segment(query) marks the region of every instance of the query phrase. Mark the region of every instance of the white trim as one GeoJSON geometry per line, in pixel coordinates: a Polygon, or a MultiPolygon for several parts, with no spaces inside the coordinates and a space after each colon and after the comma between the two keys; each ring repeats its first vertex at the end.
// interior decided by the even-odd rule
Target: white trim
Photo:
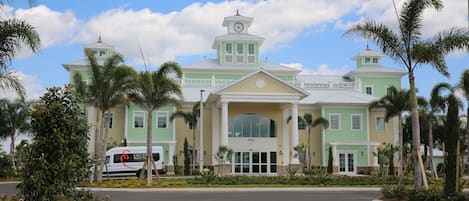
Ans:
{"type": "MultiPolygon", "coordinates": [[[[157,139],[153,139],[153,142],[151,143],[162,144],[176,144],[176,141],[164,141],[157,139]]],[[[128,140],[128,144],[145,144],[148,142],[145,140],[128,140]]]]}
{"type": "Polygon", "coordinates": [[[336,155],[337,161],[338,173],[342,175],[356,175],[357,173],[357,163],[358,165],[357,156],[357,151],[353,150],[339,150],[341,151],[337,151],[336,155]],[[353,172],[349,172],[348,169],[348,154],[353,154],[353,163],[354,161],[353,167],[354,171],[353,172]],[[345,172],[341,172],[340,169],[340,159],[339,155],[342,154],[343,154],[347,157],[345,157],[345,172]]]}
{"type": "Polygon", "coordinates": [[[356,114],[351,114],[350,117],[350,124],[351,122],[350,127],[351,131],[362,131],[363,129],[363,119],[362,114],[358,114],[354,113],[356,114]],[[353,117],[355,116],[359,116],[360,120],[359,118],[360,122],[360,128],[358,129],[354,129],[353,126],[353,117]]]}
{"type": "MultiPolygon", "coordinates": [[[[367,140],[369,143],[370,139],[370,116],[369,109],[367,109],[366,112],[366,128],[365,126],[367,133],[367,140]]],[[[370,145],[367,145],[367,150],[368,166],[370,166],[370,163],[371,165],[369,154],[370,156],[370,145]]]]}
{"type": "Polygon", "coordinates": [[[232,102],[257,103],[261,102],[262,103],[298,103],[301,98],[301,97],[296,94],[294,96],[293,94],[287,95],[274,95],[252,94],[248,95],[238,94],[222,94],[220,98],[222,103],[223,102],[232,102]]]}
{"type": "Polygon", "coordinates": [[[124,121],[125,121],[124,126],[124,139],[126,139],[127,141],[128,137],[128,122],[129,124],[128,119],[128,107],[130,106],[126,105],[125,104],[125,109],[124,114],[125,112],[124,116],[125,114],[124,121]]]}
{"type": "Polygon", "coordinates": [[[381,134],[385,134],[386,130],[386,124],[385,117],[380,115],[378,116],[379,115],[375,116],[375,130],[378,135],[378,133],[381,134]],[[384,126],[383,130],[378,130],[378,118],[383,118],[383,126],[384,126]]]}
{"type": "Polygon", "coordinates": [[[168,116],[169,112],[167,111],[156,111],[156,128],[159,129],[164,129],[168,128],[169,120],[169,114],[168,116]],[[166,126],[164,127],[158,127],[159,116],[160,112],[161,114],[165,113],[166,115],[166,126]]]}
{"type": "MultiPolygon", "coordinates": [[[[324,126],[321,126],[322,130],[321,128],[321,139],[322,147],[321,145],[322,159],[322,165],[325,166],[326,164],[326,152],[325,135],[325,130],[324,126]]],[[[323,106],[321,109],[321,117],[325,117],[325,109],[323,106]]]]}
{"type": "Polygon", "coordinates": [[[366,95],[369,95],[374,96],[375,92],[374,94],[374,86],[372,85],[365,85],[364,87],[365,91],[364,89],[366,95]],[[368,94],[367,92],[367,88],[371,88],[371,94],[368,94]]]}
{"type": "Polygon", "coordinates": [[[378,146],[382,143],[378,142],[329,142],[330,145],[363,145],[378,146]]]}
{"type": "Polygon", "coordinates": [[[331,127],[330,126],[329,130],[334,131],[341,131],[341,120],[342,122],[341,117],[342,115],[339,113],[329,113],[329,119],[328,117],[331,127]],[[334,116],[332,115],[337,116],[338,116],[338,128],[336,129],[332,128],[332,123],[331,116],[334,116]]]}
{"type": "Polygon", "coordinates": [[[110,129],[112,129],[114,124],[114,112],[110,111],[108,112],[104,112],[103,124],[103,128],[106,128],[106,124],[105,126],[104,121],[106,119],[106,115],[109,114],[111,114],[111,120],[112,124],[111,125],[109,128],[110,129]]]}
{"type": "MultiPolygon", "coordinates": [[[[174,118],[172,122],[173,129],[172,138],[173,141],[176,141],[176,118],[174,118]]],[[[173,106],[173,112],[174,114],[177,110],[175,106],[173,106]]],[[[174,154],[176,154],[175,152],[174,154]]]]}
{"type": "Polygon", "coordinates": [[[132,114],[132,128],[136,128],[140,129],[141,128],[145,128],[146,124],[145,122],[146,111],[140,110],[136,111],[133,111],[132,114]],[[135,127],[135,115],[136,117],[135,113],[143,113],[143,127],[135,127]]]}

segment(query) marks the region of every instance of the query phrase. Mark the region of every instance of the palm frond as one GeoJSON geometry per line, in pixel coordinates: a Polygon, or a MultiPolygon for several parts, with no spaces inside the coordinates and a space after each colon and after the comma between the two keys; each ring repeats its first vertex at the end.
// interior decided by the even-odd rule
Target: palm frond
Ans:
{"type": "Polygon", "coordinates": [[[0,89],[7,90],[7,89],[11,89],[15,91],[21,99],[24,99],[26,96],[25,90],[21,82],[18,78],[19,77],[15,76],[12,72],[4,72],[0,71],[0,89]]]}
{"type": "Polygon", "coordinates": [[[469,51],[469,29],[467,28],[458,28],[454,27],[447,30],[439,32],[433,39],[436,47],[444,54],[446,54],[452,51],[459,49],[467,51],[469,51]]]}
{"type": "Polygon", "coordinates": [[[24,20],[16,19],[9,19],[5,20],[1,20],[0,23],[0,67],[4,67],[9,65],[19,49],[21,49],[24,44],[33,52],[37,52],[40,47],[40,38],[34,27],[33,27],[24,20]]]}

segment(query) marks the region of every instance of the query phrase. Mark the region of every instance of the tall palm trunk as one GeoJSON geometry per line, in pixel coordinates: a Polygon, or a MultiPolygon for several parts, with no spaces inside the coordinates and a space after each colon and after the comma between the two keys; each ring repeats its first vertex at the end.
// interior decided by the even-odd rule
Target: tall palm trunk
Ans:
{"type": "MultiPolygon", "coordinates": [[[[105,158],[106,158],[107,145],[109,136],[109,127],[110,121],[107,121],[106,126],[103,125],[105,124],[100,124],[101,132],[104,127],[104,134],[100,136],[101,138],[100,140],[101,144],[99,153],[98,157],[99,165],[97,181],[100,182],[102,181],[104,166],[106,162],[105,158]]],[[[108,111],[103,111],[101,114],[101,121],[104,122],[105,114],[108,111]]]]}
{"type": "Polygon", "coordinates": [[[411,119],[412,127],[412,134],[413,146],[412,150],[414,169],[414,186],[417,188],[423,187],[428,188],[426,177],[421,156],[420,147],[420,133],[419,116],[417,106],[417,102],[415,84],[415,79],[413,71],[409,71],[409,75],[410,95],[411,119]]]}
{"type": "Polygon", "coordinates": [[[147,185],[151,185],[152,181],[152,159],[151,161],[152,153],[152,110],[147,110],[148,115],[147,128],[147,185]]]}
{"type": "Polygon", "coordinates": [[[433,121],[431,120],[429,123],[429,150],[429,159],[431,175],[435,178],[438,178],[435,167],[433,161],[433,131],[432,125],[433,121]]]}
{"type": "Polygon", "coordinates": [[[399,144],[399,161],[398,176],[403,176],[403,166],[404,162],[403,157],[403,133],[401,113],[399,113],[398,119],[399,139],[398,138],[399,144]]]}
{"type": "Polygon", "coordinates": [[[95,124],[94,139],[94,151],[93,155],[94,163],[94,171],[93,178],[96,182],[98,178],[99,165],[98,161],[99,157],[99,152],[100,148],[99,144],[100,128],[100,122],[99,109],[96,108],[95,113],[95,119],[96,126],[95,124]]]}
{"type": "Polygon", "coordinates": [[[10,149],[10,158],[13,168],[17,169],[16,168],[15,158],[14,155],[15,143],[15,139],[16,129],[12,128],[10,132],[11,132],[10,138],[11,136],[10,149]]]}
{"type": "Polygon", "coordinates": [[[195,169],[195,162],[196,154],[195,150],[196,144],[195,140],[196,142],[196,138],[195,135],[196,137],[195,130],[195,126],[194,124],[193,133],[193,143],[192,156],[191,161],[192,159],[192,167],[190,175],[192,175],[195,169]]]}
{"type": "Polygon", "coordinates": [[[311,146],[310,138],[310,134],[311,128],[308,128],[308,143],[307,154],[308,158],[307,159],[307,169],[310,170],[311,166],[311,155],[310,144],[311,146]]]}
{"type": "MultiPolygon", "coordinates": [[[[468,164],[469,162],[469,99],[468,100],[468,106],[466,116],[466,144],[468,151],[467,153],[466,151],[467,156],[465,157],[467,157],[466,164],[468,164]]],[[[466,169],[464,165],[465,164],[463,161],[463,168],[466,169]]],[[[469,97],[469,95],[465,95],[467,96],[469,97]]],[[[462,173],[464,173],[463,171],[462,173]]]]}

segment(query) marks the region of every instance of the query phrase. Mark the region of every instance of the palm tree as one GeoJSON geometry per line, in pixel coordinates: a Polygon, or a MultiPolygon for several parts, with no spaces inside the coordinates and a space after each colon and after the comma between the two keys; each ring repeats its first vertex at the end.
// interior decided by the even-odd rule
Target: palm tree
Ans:
{"type": "Polygon", "coordinates": [[[396,87],[392,86],[389,89],[389,93],[377,101],[372,102],[370,105],[371,108],[383,108],[386,110],[385,119],[386,123],[393,117],[398,117],[399,137],[399,160],[398,175],[402,177],[403,155],[403,136],[402,117],[402,113],[409,110],[409,98],[410,92],[407,90],[398,90],[396,87]]]}
{"type": "MultiPolygon", "coordinates": [[[[195,141],[196,135],[195,133],[199,115],[200,117],[200,102],[197,102],[193,107],[191,112],[186,112],[179,110],[174,113],[170,116],[170,121],[173,121],[174,119],[179,117],[184,119],[185,123],[189,125],[189,127],[193,132],[193,148],[197,147],[196,146],[196,142],[195,141]]],[[[196,168],[195,167],[195,151],[193,151],[191,160],[192,162],[192,169],[196,168]]]]}
{"type": "Polygon", "coordinates": [[[0,89],[12,89],[16,91],[18,95],[22,98],[26,95],[23,87],[17,78],[12,73],[8,71],[8,68],[16,54],[18,50],[25,46],[26,46],[34,53],[38,51],[40,47],[40,40],[39,36],[34,27],[33,27],[26,22],[22,20],[16,19],[6,19],[4,20],[0,20],[0,89]]]}
{"type": "MultiPolygon", "coordinates": [[[[466,119],[466,141],[467,151],[469,154],[469,69],[466,69],[463,73],[457,86],[458,89],[462,91],[466,100],[468,107],[467,106],[466,119]]],[[[469,156],[467,156],[467,160],[469,163],[469,156]]]]}
{"type": "Polygon", "coordinates": [[[166,62],[160,66],[159,70],[153,72],[145,71],[139,73],[135,81],[136,85],[134,89],[128,94],[129,99],[134,103],[146,109],[148,115],[147,122],[147,169],[147,183],[149,186],[152,182],[151,160],[152,154],[152,113],[159,108],[168,105],[179,105],[179,102],[175,96],[182,97],[182,93],[179,86],[175,80],[169,77],[169,74],[175,73],[178,78],[182,78],[182,71],[179,65],[174,62],[166,62]]]}
{"type": "Polygon", "coordinates": [[[441,0],[407,0],[403,5],[399,15],[396,10],[399,25],[397,33],[389,27],[371,20],[355,25],[344,34],[349,35],[359,35],[366,39],[373,41],[380,47],[383,52],[397,62],[404,65],[408,72],[410,91],[410,103],[412,123],[413,156],[414,168],[414,185],[417,189],[423,186],[427,188],[426,179],[420,153],[420,130],[415,83],[414,71],[417,67],[428,64],[444,75],[449,76],[444,56],[455,49],[469,49],[469,30],[466,28],[452,28],[441,32],[429,39],[422,39],[422,16],[425,9],[430,8],[441,10],[443,7],[441,0]]]}
{"type": "Polygon", "coordinates": [[[91,83],[88,85],[84,82],[81,74],[75,74],[73,78],[75,85],[77,95],[83,100],[97,109],[95,140],[95,156],[96,160],[95,169],[95,177],[98,182],[102,181],[102,174],[104,166],[105,156],[109,135],[109,125],[104,126],[103,121],[104,123],[105,114],[109,112],[110,109],[118,105],[127,103],[127,100],[125,96],[129,89],[133,87],[133,81],[136,74],[135,70],[132,68],[122,64],[123,60],[123,56],[117,53],[112,54],[103,60],[98,60],[90,49],[85,49],[85,54],[87,57],[89,64],[91,79],[91,83]]]}
{"type": "Polygon", "coordinates": [[[22,100],[16,100],[15,102],[11,102],[5,99],[0,99],[0,138],[5,138],[9,137],[11,141],[10,144],[10,160],[15,168],[14,152],[15,148],[15,142],[17,135],[17,131],[23,132],[30,129],[29,112],[30,104],[25,102],[22,100]]]}
{"type": "Polygon", "coordinates": [[[446,195],[450,195],[458,191],[459,186],[457,181],[459,176],[457,170],[458,163],[457,162],[457,145],[459,138],[459,130],[460,126],[459,115],[459,109],[461,108],[462,104],[456,96],[454,88],[450,85],[446,83],[439,83],[433,88],[432,93],[432,97],[435,96],[435,105],[436,105],[446,112],[446,122],[444,128],[445,132],[444,141],[447,153],[447,156],[445,160],[445,183],[444,190],[446,195]],[[443,90],[449,91],[448,95],[442,96],[440,95],[443,90]]]}
{"type": "MultiPolygon", "coordinates": [[[[326,130],[327,129],[329,125],[329,121],[325,118],[321,117],[314,119],[312,115],[310,113],[306,113],[302,116],[298,116],[298,123],[304,123],[307,129],[308,137],[307,139],[308,143],[306,152],[307,158],[307,168],[310,169],[311,167],[311,139],[310,141],[311,133],[311,129],[319,125],[323,126],[326,130]]],[[[292,120],[292,116],[288,116],[287,123],[292,120]]]]}

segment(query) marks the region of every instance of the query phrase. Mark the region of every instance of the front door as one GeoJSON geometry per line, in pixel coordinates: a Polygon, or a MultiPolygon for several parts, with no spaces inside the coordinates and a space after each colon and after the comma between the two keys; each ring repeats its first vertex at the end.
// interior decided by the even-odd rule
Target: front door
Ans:
{"type": "Polygon", "coordinates": [[[233,171],[235,174],[244,173],[260,174],[277,173],[277,159],[276,152],[272,151],[273,152],[250,151],[245,152],[235,152],[234,155],[233,171]]]}
{"type": "Polygon", "coordinates": [[[338,154],[339,162],[339,174],[356,174],[356,163],[355,154],[350,152],[341,152],[338,154]]]}

